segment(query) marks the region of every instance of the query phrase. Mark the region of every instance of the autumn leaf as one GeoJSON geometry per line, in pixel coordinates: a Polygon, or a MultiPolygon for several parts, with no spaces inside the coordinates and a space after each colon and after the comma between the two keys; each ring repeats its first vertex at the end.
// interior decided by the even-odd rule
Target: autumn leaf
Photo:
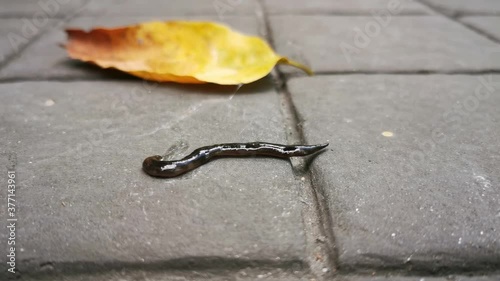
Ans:
{"type": "Polygon", "coordinates": [[[301,69],[309,74],[313,73],[308,67],[275,53],[265,41],[258,37],[245,35],[234,31],[223,25],[210,22],[178,21],[148,22],[131,26],[108,29],[102,28],[96,28],[88,32],[77,29],[67,29],[68,41],[65,47],[71,58],[93,63],[103,68],[114,68],[148,80],[161,81],[172,81],[182,83],[204,83],[208,82],[225,85],[246,84],[257,80],[267,75],[277,63],[288,64],[301,69]]]}

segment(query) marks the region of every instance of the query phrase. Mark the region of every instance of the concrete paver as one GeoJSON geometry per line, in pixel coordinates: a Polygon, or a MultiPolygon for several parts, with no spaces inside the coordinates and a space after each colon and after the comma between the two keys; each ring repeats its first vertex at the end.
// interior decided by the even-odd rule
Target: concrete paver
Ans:
{"type": "MultiPolygon", "coordinates": [[[[97,79],[124,77],[128,76],[117,71],[101,71],[96,67],[83,64],[78,61],[69,59],[64,49],[58,46],[67,40],[63,27],[49,32],[30,46],[17,58],[6,67],[0,71],[0,78],[9,78],[42,79],[46,78],[97,79]]],[[[78,18],[66,24],[66,27],[88,29],[97,26],[113,27],[133,24],[146,21],[159,20],[175,20],[183,17],[166,17],[166,18],[154,16],[142,17],[114,17],[105,16],[101,17],[84,17],[78,18]]],[[[230,26],[235,29],[248,34],[259,35],[260,31],[256,19],[250,16],[227,16],[221,21],[218,20],[217,16],[196,16],[182,19],[195,20],[209,20],[222,22],[230,26]]]]}
{"type": "Polygon", "coordinates": [[[145,1],[121,0],[112,0],[106,1],[92,0],[86,7],[82,14],[85,15],[103,15],[126,16],[182,16],[205,15],[217,15],[220,20],[227,16],[244,15],[254,15],[259,8],[257,0],[215,0],[211,1],[189,0],[177,1],[174,6],[170,1],[155,0],[145,1]]]}
{"type": "MultiPolygon", "coordinates": [[[[143,82],[116,82],[41,82],[7,83],[0,85],[0,117],[2,121],[0,144],[2,156],[14,151],[17,155],[18,203],[22,208],[16,235],[23,238],[18,254],[19,269],[23,272],[36,272],[47,262],[55,269],[81,272],[82,268],[110,268],[147,265],[159,268],[199,266],[204,263],[217,267],[244,267],[264,262],[302,270],[304,239],[298,189],[289,162],[277,159],[221,159],[174,180],[152,178],[141,171],[144,157],[164,153],[170,145],[185,142],[190,147],[185,151],[177,151],[173,158],[180,157],[201,146],[224,142],[265,141],[283,143],[285,138],[277,97],[269,88],[270,82],[244,87],[236,95],[230,96],[234,88],[204,87],[159,86],[148,92],[143,82]]],[[[0,268],[6,273],[6,256],[2,254],[0,268]]],[[[6,228],[1,228],[0,239],[6,241],[6,228]]]]}
{"type": "MultiPolygon", "coordinates": [[[[499,2],[495,0],[337,0],[229,0],[145,1],[119,0],[15,0],[0,4],[0,167],[14,166],[18,178],[17,266],[21,280],[311,280],[366,281],[420,280],[499,281],[500,255],[499,131],[500,75],[489,75],[500,70],[499,2]],[[241,88],[204,85],[151,84],[116,71],[102,69],[69,59],[60,44],[66,42],[64,27],[120,26],[151,20],[206,20],[223,22],[245,33],[269,37],[279,53],[311,66],[320,76],[298,78],[295,69],[280,65],[293,106],[285,93],[277,94],[270,77],[241,88]],[[329,149],[315,158],[308,175],[293,174],[289,161],[265,158],[217,160],[176,179],[157,179],[147,176],[140,167],[146,156],[165,153],[173,144],[172,158],[180,158],[199,146],[223,142],[266,141],[284,143],[299,136],[302,130],[307,143],[330,141],[329,149]],[[13,46],[11,33],[23,36],[18,46],[13,46]],[[451,71],[454,75],[434,74],[451,71]]],[[[0,218],[6,218],[5,196],[8,189],[0,188],[0,218]]],[[[6,254],[0,256],[0,280],[13,276],[6,272],[6,254]]],[[[6,241],[8,229],[0,227],[0,241],[6,241]]]]}
{"type": "Polygon", "coordinates": [[[495,0],[477,0],[473,1],[463,0],[420,0],[423,2],[428,4],[449,15],[455,16],[464,15],[500,15],[500,3],[495,0]]]}
{"type": "Polygon", "coordinates": [[[493,281],[500,280],[500,275],[496,274],[492,274],[494,275],[487,275],[469,276],[457,276],[455,280],[458,281],[493,281]]]}
{"type": "Polygon", "coordinates": [[[388,11],[394,7],[399,11],[398,13],[402,15],[420,15],[427,14],[431,11],[427,7],[415,1],[409,0],[400,0],[396,1],[392,0],[340,0],[336,1],[314,0],[305,1],[297,0],[264,0],[263,4],[267,13],[270,14],[331,14],[354,15],[366,14],[367,15],[383,11],[388,11]]]}
{"type": "Polygon", "coordinates": [[[171,270],[168,272],[144,271],[137,271],[123,270],[119,272],[108,272],[101,274],[82,274],[70,276],[61,274],[62,275],[31,276],[23,277],[22,280],[31,281],[86,281],[90,280],[95,281],[135,281],[139,280],[158,281],[194,281],[198,280],[209,281],[232,281],[236,280],[247,281],[261,280],[272,281],[311,281],[316,279],[313,275],[303,273],[298,271],[268,268],[263,267],[258,269],[247,268],[239,270],[214,270],[210,271],[192,270],[171,270]]]}
{"type": "MultiPolygon", "coordinates": [[[[500,69],[500,45],[497,44],[457,23],[441,17],[415,16],[388,17],[388,23],[385,28],[373,17],[299,16],[271,16],[270,20],[274,44],[278,52],[309,64],[314,71],[325,72],[363,71],[378,72],[388,72],[401,71],[406,72],[429,71],[474,71],[496,69],[500,69]],[[477,53],[478,48],[483,51],[477,53]],[[301,21],[300,25],[294,24],[301,21]]],[[[296,71],[288,67],[282,67],[284,71],[288,73],[296,71]]]]}
{"type": "Polygon", "coordinates": [[[500,144],[496,140],[500,137],[498,105],[500,101],[500,76],[433,75],[429,76],[352,75],[292,79],[288,84],[302,121],[307,142],[330,142],[331,150],[317,157],[313,163],[315,183],[325,189],[328,197],[338,251],[339,266],[346,268],[367,267],[371,268],[411,266],[428,270],[434,270],[441,267],[496,268],[500,265],[500,246],[498,232],[500,228],[500,195],[496,189],[500,182],[500,144]]]}
{"type": "Polygon", "coordinates": [[[500,26],[500,17],[496,16],[490,16],[486,17],[482,16],[475,16],[471,17],[464,17],[459,20],[463,22],[464,22],[485,33],[499,41],[500,41],[500,31],[498,27],[500,26]]]}
{"type": "Polygon", "coordinates": [[[495,276],[488,275],[472,277],[466,276],[458,276],[450,275],[445,277],[426,277],[424,278],[417,276],[410,277],[400,276],[349,276],[345,278],[340,278],[340,280],[345,281],[446,281],[450,280],[463,281],[494,281],[499,280],[500,276],[497,275],[495,276]]]}
{"type": "Polygon", "coordinates": [[[87,2],[86,0],[17,0],[15,1],[2,1],[0,9],[0,16],[17,17],[23,17],[32,20],[39,20],[45,18],[62,18],[66,16],[70,13],[84,8],[87,2]]]}
{"type": "Polygon", "coordinates": [[[28,19],[14,18],[9,19],[0,19],[0,64],[9,57],[16,54],[43,30],[47,26],[53,24],[52,20],[39,21],[37,25],[28,19]]]}
{"type": "MultiPolygon", "coordinates": [[[[359,276],[353,275],[355,276],[348,276],[341,281],[422,281],[422,278],[418,276],[411,277],[399,276],[359,276]]],[[[423,280],[426,281],[446,281],[450,279],[443,277],[428,277],[423,280]]]]}

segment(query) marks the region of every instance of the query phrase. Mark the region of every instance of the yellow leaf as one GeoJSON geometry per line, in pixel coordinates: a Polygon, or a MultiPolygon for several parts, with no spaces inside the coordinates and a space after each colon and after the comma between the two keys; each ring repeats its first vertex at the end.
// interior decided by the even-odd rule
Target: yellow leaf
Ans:
{"type": "Polygon", "coordinates": [[[224,25],[208,22],[174,21],[166,22],[148,22],[126,27],[112,28],[114,29],[97,28],[88,32],[76,29],[66,29],[68,35],[67,52],[71,58],[94,63],[103,68],[114,68],[148,80],[161,81],[173,81],[181,83],[204,83],[208,82],[226,85],[245,84],[255,81],[267,75],[277,63],[288,64],[297,67],[309,74],[313,73],[308,67],[276,54],[265,41],[258,37],[245,35],[234,31],[224,25]]]}

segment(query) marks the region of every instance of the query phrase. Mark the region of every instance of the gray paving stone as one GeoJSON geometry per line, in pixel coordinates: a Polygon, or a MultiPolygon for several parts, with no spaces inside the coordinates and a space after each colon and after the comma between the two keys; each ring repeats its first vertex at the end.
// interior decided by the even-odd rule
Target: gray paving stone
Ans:
{"type": "Polygon", "coordinates": [[[14,55],[22,49],[31,40],[40,32],[49,25],[53,24],[53,20],[39,21],[37,25],[32,21],[28,19],[13,18],[11,19],[0,19],[0,63],[10,56],[14,55]]]}
{"type": "MultiPolygon", "coordinates": [[[[288,161],[266,158],[242,159],[219,159],[177,179],[158,179],[147,176],[141,169],[143,159],[147,156],[164,153],[171,144],[187,143],[190,148],[171,156],[177,158],[200,146],[226,142],[265,141],[283,143],[285,139],[278,99],[269,80],[243,87],[233,96],[234,87],[160,85],[149,92],[141,81],[95,82],[39,82],[5,83],[0,85],[0,154],[17,153],[17,195],[19,207],[18,236],[18,265],[21,272],[52,270],[84,273],[118,270],[122,267],[154,270],[184,267],[225,268],[250,266],[254,264],[290,267],[295,270],[302,270],[304,239],[298,186],[288,161]]],[[[6,272],[6,255],[1,255],[0,260],[2,274],[6,272]]],[[[6,227],[0,229],[0,240],[6,241],[6,227]]],[[[5,198],[6,189],[1,188],[1,197],[5,198]]]]}
{"type": "Polygon", "coordinates": [[[352,276],[348,276],[343,278],[339,278],[340,281],[446,281],[451,280],[445,277],[424,277],[414,276],[410,277],[402,276],[358,276],[354,275],[352,276]]]}
{"type": "Polygon", "coordinates": [[[500,17],[496,17],[490,16],[492,17],[464,17],[459,20],[463,22],[464,22],[477,29],[500,41],[500,29],[498,28],[500,25],[500,17]]]}
{"type": "Polygon", "coordinates": [[[409,267],[433,270],[442,267],[450,268],[487,269],[498,268],[500,264],[500,194],[497,189],[500,184],[500,155],[499,130],[500,76],[428,75],[349,75],[297,78],[289,81],[289,88],[303,122],[305,137],[311,143],[330,141],[331,149],[313,161],[314,183],[325,189],[333,222],[333,230],[338,251],[338,263],[341,268],[362,267],[409,267]]]}
{"type": "Polygon", "coordinates": [[[338,1],[316,0],[305,1],[297,0],[264,0],[263,4],[266,10],[270,14],[352,14],[358,15],[361,14],[365,14],[370,15],[375,12],[388,11],[394,7],[399,11],[394,14],[407,15],[418,15],[427,14],[431,11],[427,7],[415,1],[409,0],[342,0],[338,1]]]}
{"type": "Polygon", "coordinates": [[[63,275],[31,276],[23,276],[22,281],[88,281],[135,281],[139,280],[158,281],[236,281],[253,281],[257,280],[274,281],[312,281],[317,280],[314,276],[297,271],[268,268],[246,268],[238,271],[230,270],[217,270],[207,271],[195,270],[191,271],[187,270],[169,270],[164,272],[150,271],[135,271],[125,270],[118,272],[110,272],[102,274],[91,274],[93,273],[74,275],[63,275]]]}
{"type": "MultiPolygon", "coordinates": [[[[406,72],[421,71],[472,71],[496,69],[500,69],[500,45],[496,44],[483,36],[468,29],[460,24],[441,17],[419,16],[410,16],[392,17],[386,27],[382,27],[373,17],[300,16],[271,16],[270,19],[274,43],[278,52],[310,65],[314,71],[326,72],[337,71],[369,71],[373,72],[388,71],[402,71],[406,72]],[[360,39],[361,36],[368,36],[364,39],[360,39]],[[365,29],[371,30],[366,34],[365,29]]],[[[282,67],[287,72],[297,72],[290,67],[282,67]]]]}
{"type": "Polygon", "coordinates": [[[496,274],[494,275],[476,276],[459,276],[455,277],[455,280],[458,281],[495,281],[500,280],[500,275],[496,274]]]}
{"type": "Polygon", "coordinates": [[[463,0],[420,0],[423,2],[428,4],[449,15],[455,16],[466,15],[500,15],[500,2],[496,0],[477,0],[473,1],[463,0]]]}
{"type": "Polygon", "coordinates": [[[15,1],[2,1],[0,9],[0,16],[6,16],[10,17],[15,16],[20,16],[25,17],[30,20],[45,18],[64,18],[69,13],[77,11],[83,8],[87,1],[83,0],[17,0],[15,1]]]}
{"type": "Polygon", "coordinates": [[[185,0],[176,2],[159,0],[148,1],[118,0],[105,1],[93,0],[88,4],[83,12],[84,15],[98,15],[143,16],[182,16],[205,15],[216,15],[221,19],[227,16],[242,15],[252,15],[259,11],[259,6],[255,0],[185,0]]]}
{"type": "Polygon", "coordinates": [[[340,281],[446,281],[450,280],[459,281],[495,281],[500,280],[500,276],[496,275],[488,275],[471,277],[469,276],[458,276],[450,275],[445,277],[439,277],[415,276],[411,277],[399,276],[386,276],[388,277],[380,276],[350,276],[343,278],[339,278],[340,281]]]}
{"type": "MultiPolygon", "coordinates": [[[[34,78],[38,79],[49,78],[73,78],[100,79],[122,77],[129,77],[117,71],[107,70],[102,70],[97,67],[74,60],[69,59],[64,49],[58,46],[66,41],[66,35],[63,28],[61,27],[45,35],[26,49],[19,57],[2,70],[0,70],[0,79],[4,78],[23,78],[30,79],[34,78]]],[[[180,19],[180,17],[172,17],[164,18],[152,16],[148,17],[84,17],[75,19],[65,26],[70,27],[89,29],[96,26],[102,26],[111,27],[125,25],[154,20],[171,20],[180,19]]],[[[193,20],[214,20],[228,25],[235,29],[245,33],[256,35],[260,33],[256,19],[252,17],[242,16],[238,17],[230,16],[226,17],[221,21],[215,16],[199,16],[186,18],[193,20]]]]}

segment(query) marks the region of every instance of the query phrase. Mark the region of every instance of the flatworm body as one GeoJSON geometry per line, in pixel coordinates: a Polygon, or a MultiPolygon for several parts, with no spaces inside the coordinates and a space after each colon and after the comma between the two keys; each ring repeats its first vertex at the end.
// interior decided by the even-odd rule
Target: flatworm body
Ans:
{"type": "Polygon", "coordinates": [[[143,170],[148,174],[155,177],[169,178],[178,176],[195,169],[212,160],[225,157],[250,157],[261,156],[279,158],[286,158],[311,155],[319,151],[328,146],[328,143],[319,145],[284,145],[261,142],[253,142],[249,143],[230,143],[205,146],[197,149],[187,156],[179,160],[165,161],[162,156],[157,155],[146,158],[143,162],[143,170]]]}

